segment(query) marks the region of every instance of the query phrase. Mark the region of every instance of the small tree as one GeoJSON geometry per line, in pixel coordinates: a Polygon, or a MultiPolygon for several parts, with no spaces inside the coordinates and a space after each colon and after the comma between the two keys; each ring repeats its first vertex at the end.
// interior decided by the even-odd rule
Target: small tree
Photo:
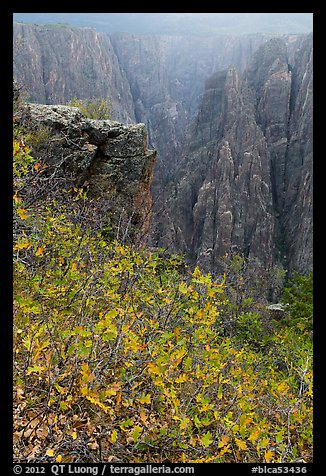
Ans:
{"type": "Polygon", "coordinates": [[[105,120],[111,118],[111,112],[110,114],[111,107],[111,103],[106,99],[94,98],[96,99],[79,99],[75,97],[69,101],[68,104],[70,106],[79,108],[82,113],[87,117],[91,119],[105,120]]]}

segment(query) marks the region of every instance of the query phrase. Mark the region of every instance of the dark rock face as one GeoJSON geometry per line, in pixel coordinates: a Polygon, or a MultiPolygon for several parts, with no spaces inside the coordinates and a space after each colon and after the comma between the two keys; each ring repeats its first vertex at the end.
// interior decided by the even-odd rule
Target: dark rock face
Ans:
{"type": "Polygon", "coordinates": [[[302,272],[312,269],[313,247],[313,119],[313,40],[312,35],[308,35],[302,42],[294,59],[294,64],[292,74],[292,83],[290,111],[288,146],[284,185],[284,210],[282,220],[284,241],[288,254],[289,268],[302,272]]]}
{"type": "Polygon", "coordinates": [[[81,99],[87,98],[108,98],[112,105],[112,117],[122,122],[135,122],[132,99],[128,82],[120,66],[109,37],[90,29],[78,29],[59,27],[14,24],[14,60],[13,71],[15,79],[28,91],[30,101],[47,104],[64,104],[76,96],[81,99]]]}
{"type": "Polygon", "coordinates": [[[196,121],[190,132],[189,153],[183,162],[181,175],[175,187],[176,198],[170,201],[171,210],[178,210],[176,220],[172,220],[172,231],[170,214],[168,211],[168,235],[163,237],[162,243],[166,245],[171,241],[177,240],[177,246],[181,247],[195,259],[204,269],[212,271],[221,270],[221,258],[232,250],[247,254],[250,247],[250,253],[262,259],[267,266],[271,261],[274,246],[273,241],[274,227],[269,170],[269,159],[264,135],[255,120],[255,110],[251,100],[252,95],[233,67],[223,73],[217,73],[207,81],[203,102],[196,121]],[[171,237],[171,231],[176,234],[176,238],[171,237]],[[178,224],[177,230],[173,223],[178,224]],[[182,217],[189,217],[186,221],[182,217]]]}
{"type": "Polygon", "coordinates": [[[184,133],[192,116],[196,114],[205,81],[210,75],[233,64],[242,72],[255,50],[269,38],[265,35],[244,35],[244,37],[223,35],[208,37],[113,34],[109,36],[90,29],[86,29],[14,24],[14,76],[29,92],[31,102],[51,104],[64,104],[73,97],[84,98],[100,97],[110,99],[113,107],[112,117],[122,122],[141,122],[146,124],[150,146],[159,151],[154,181],[156,191],[166,179],[167,169],[171,168],[182,154],[184,133]]]}
{"type": "Polygon", "coordinates": [[[80,187],[87,181],[90,196],[103,199],[107,198],[116,200],[122,203],[128,216],[132,218],[135,231],[145,237],[148,231],[150,221],[152,201],[150,191],[150,186],[157,152],[147,149],[147,136],[144,124],[124,125],[115,121],[105,120],[94,120],[88,119],[76,108],[61,105],[53,106],[37,104],[29,104],[29,112],[31,120],[32,128],[46,127],[50,136],[46,149],[42,157],[48,164],[59,165],[62,169],[73,173],[77,177],[80,187]]]}
{"type": "Polygon", "coordinates": [[[280,258],[286,263],[290,271],[296,270],[302,272],[308,271],[312,269],[312,154],[313,121],[312,100],[312,35],[308,35],[302,42],[290,61],[286,45],[279,39],[273,39],[257,51],[252,62],[245,75],[249,85],[256,93],[258,122],[264,133],[271,159],[271,176],[276,224],[276,235],[275,240],[279,245],[280,258]]]}
{"type": "Polygon", "coordinates": [[[231,64],[235,65],[240,71],[244,69],[253,52],[269,38],[264,35],[225,36],[221,35],[216,37],[180,36],[160,36],[121,34],[112,34],[110,38],[119,61],[129,81],[135,107],[135,116],[137,121],[143,122],[147,125],[150,144],[158,150],[158,160],[154,180],[155,184],[154,195],[161,188],[161,184],[165,182],[169,175],[168,171],[183,154],[184,140],[184,134],[191,120],[197,112],[204,89],[205,80],[215,72],[226,68],[231,64]]]}
{"type": "Polygon", "coordinates": [[[312,270],[312,56],[312,42],[309,36],[298,51],[292,71],[289,71],[286,43],[280,39],[274,39],[259,47],[243,77],[233,68],[215,74],[208,80],[199,112],[188,133],[188,144],[171,186],[160,243],[165,246],[175,243],[175,248],[183,250],[207,271],[222,271],[222,257],[227,253],[234,251],[256,258],[266,266],[281,262],[291,271],[307,272],[312,270]]]}

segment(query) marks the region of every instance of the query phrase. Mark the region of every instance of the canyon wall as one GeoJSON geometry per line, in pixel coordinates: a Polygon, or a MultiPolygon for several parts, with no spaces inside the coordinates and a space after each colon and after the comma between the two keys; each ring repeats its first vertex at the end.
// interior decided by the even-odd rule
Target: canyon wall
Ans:
{"type": "Polygon", "coordinates": [[[198,114],[188,130],[187,145],[169,186],[169,193],[159,240],[162,246],[170,246],[183,251],[208,271],[222,270],[223,257],[226,253],[237,252],[247,257],[257,258],[267,267],[280,262],[291,272],[296,271],[304,273],[312,269],[312,37],[308,36],[302,43],[291,66],[285,41],[279,38],[271,39],[258,49],[243,74],[232,67],[214,74],[206,82],[205,91],[198,114]]]}
{"type": "Polygon", "coordinates": [[[75,96],[82,98],[98,97],[109,98],[112,104],[112,118],[124,122],[142,122],[147,130],[149,146],[158,151],[152,186],[154,201],[151,243],[185,253],[193,263],[199,263],[206,271],[219,272],[224,254],[235,251],[258,259],[266,266],[281,263],[290,271],[306,272],[312,270],[312,35],[283,35],[272,39],[270,35],[214,36],[186,36],[137,35],[121,33],[106,35],[90,29],[16,24],[14,28],[14,76],[29,93],[31,101],[50,104],[65,103],[75,96]]]}

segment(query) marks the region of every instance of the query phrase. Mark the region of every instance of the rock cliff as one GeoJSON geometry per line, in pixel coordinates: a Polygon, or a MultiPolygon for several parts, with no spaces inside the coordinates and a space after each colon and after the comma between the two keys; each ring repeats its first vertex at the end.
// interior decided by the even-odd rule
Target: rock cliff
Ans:
{"type": "Polygon", "coordinates": [[[117,33],[109,36],[120,64],[128,79],[133,100],[136,120],[146,124],[148,131],[150,144],[158,150],[158,159],[154,179],[154,196],[162,192],[162,183],[169,179],[171,168],[182,155],[184,144],[184,134],[190,122],[197,112],[204,89],[205,80],[215,72],[226,68],[231,64],[243,71],[255,50],[270,37],[266,35],[224,35],[204,37],[192,36],[144,35],[121,34],[117,33]]]}
{"type": "Polygon", "coordinates": [[[182,154],[184,133],[191,119],[197,112],[205,80],[216,71],[223,69],[232,64],[242,71],[255,50],[268,39],[269,35],[224,35],[204,37],[193,36],[137,35],[122,33],[107,35],[90,29],[48,25],[31,25],[14,23],[14,78],[27,89],[31,102],[50,104],[66,104],[72,97],[85,98],[99,97],[109,99],[112,104],[112,118],[122,122],[143,122],[147,128],[150,146],[158,150],[158,157],[154,180],[154,194],[161,192],[161,184],[166,181],[169,170],[182,154]]]}
{"type": "Polygon", "coordinates": [[[144,124],[125,125],[112,120],[94,120],[86,118],[77,108],[60,105],[53,105],[29,104],[30,127],[35,131],[45,129],[48,135],[46,146],[40,154],[43,160],[49,165],[60,167],[65,173],[74,175],[80,187],[87,183],[90,197],[110,200],[114,202],[111,208],[118,215],[109,217],[113,225],[122,218],[127,218],[129,237],[136,235],[142,239],[146,237],[150,222],[152,203],[150,188],[156,156],[156,151],[147,149],[147,136],[144,124]]]}
{"type": "Polygon", "coordinates": [[[28,94],[28,99],[32,102],[47,104],[65,104],[74,97],[81,99],[88,98],[107,98],[112,106],[112,115],[115,120],[130,123],[135,122],[132,99],[128,82],[120,66],[109,37],[90,29],[83,29],[55,26],[19,24],[14,24],[14,54],[13,73],[15,78],[28,94]]]}
{"type": "Polygon", "coordinates": [[[168,211],[167,236],[162,237],[162,245],[174,242],[206,270],[215,271],[221,270],[223,256],[231,251],[252,255],[260,257],[267,265],[271,263],[274,247],[273,238],[274,226],[271,189],[268,164],[269,158],[264,135],[255,120],[255,111],[250,90],[241,80],[235,68],[230,68],[226,71],[217,73],[206,82],[206,89],[199,113],[189,132],[189,144],[187,153],[179,167],[178,180],[174,185],[174,196],[169,200],[168,211]]]}
{"type": "Polygon", "coordinates": [[[183,157],[179,163],[169,188],[170,195],[162,222],[160,243],[165,246],[172,246],[183,251],[208,271],[222,271],[223,256],[233,251],[259,259],[265,267],[280,262],[290,271],[306,272],[312,269],[312,39],[309,35],[302,43],[295,56],[293,65],[289,64],[288,52],[284,40],[278,38],[268,41],[258,49],[243,76],[233,67],[213,75],[206,82],[205,93],[197,116],[189,129],[183,157]]]}
{"type": "MultiPolygon", "coordinates": [[[[206,37],[117,34],[105,35],[89,29],[28,25],[15,25],[14,75],[30,92],[31,100],[45,103],[66,102],[72,97],[109,97],[113,105],[113,117],[119,121],[144,123],[148,132],[148,145],[159,152],[151,189],[154,197],[153,243],[185,252],[210,272],[220,269],[223,253],[232,250],[257,258],[267,265],[280,262],[290,271],[307,272],[312,268],[312,35],[285,35],[273,38],[267,35],[217,36],[206,37]]],[[[87,172],[95,179],[96,174],[101,177],[101,160],[87,172]]]]}

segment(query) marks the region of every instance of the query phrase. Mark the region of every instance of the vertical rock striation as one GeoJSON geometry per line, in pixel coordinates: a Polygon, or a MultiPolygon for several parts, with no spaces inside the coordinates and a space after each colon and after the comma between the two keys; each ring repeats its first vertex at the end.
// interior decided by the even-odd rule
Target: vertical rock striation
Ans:
{"type": "Polygon", "coordinates": [[[183,250],[193,256],[196,262],[209,271],[221,271],[223,256],[233,250],[246,255],[250,254],[260,258],[267,265],[271,263],[274,247],[273,241],[274,227],[272,200],[269,171],[269,158],[265,139],[262,131],[255,121],[255,109],[252,102],[252,95],[246,84],[242,82],[235,68],[230,68],[226,71],[215,74],[206,83],[206,88],[201,108],[197,119],[190,131],[189,152],[183,161],[178,182],[175,186],[175,198],[171,199],[168,210],[176,210],[176,226],[168,211],[168,234],[162,238],[162,245],[176,239],[178,247],[183,246],[183,250]],[[170,234],[176,231],[176,238],[170,234]]]}
{"type": "Polygon", "coordinates": [[[116,120],[129,123],[135,122],[133,103],[128,81],[122,71],[109,37],[91,29],[71,28],[62,26],[14,24],[14,58],[13,71],[15,79],[28,93],[30,102],[49,104],[64,104],[76,96],[81,99],[96,98],[106,98],[112,103],[112,114],[116,120]]]}
{"type": "Polygon", "coordinates": [[[303,273],[312,270],[313,250],[313,121],[313,39],[312,34],[304,38],[294,60],[292,75],[292,85],[290,111],[288,147],[285,175],[283,216],[281,220],[283,232],[283,240],[288,255],[289,269],[303,273]]]}
{"type": "Polygon", "coordinates": [[[273,39],[261,46],[254,55],[252,61],[242,76],[232,66],[225,71],[216,73],[207,80],[205,91],[197,117],[188,131],[187,146],[171,187],[160,243],[165,246],[175,245],[208,271],[222,271],[223,255],[232,251],[240,252],[246,257],[255,257],[266,267],[281,262],[291,271],[307,272],[312,269],[312,37],[307,37],[296,53],[294,66],[289,64],[285,41],[279,38],[273,39]]]}

